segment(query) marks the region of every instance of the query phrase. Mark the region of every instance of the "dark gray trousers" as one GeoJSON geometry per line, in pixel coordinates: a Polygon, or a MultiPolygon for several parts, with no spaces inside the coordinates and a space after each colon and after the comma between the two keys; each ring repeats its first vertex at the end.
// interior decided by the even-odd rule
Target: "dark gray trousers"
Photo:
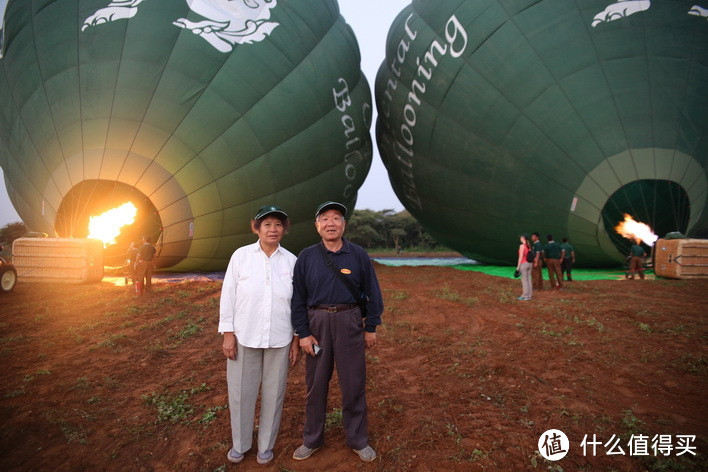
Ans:
{"type": "Polygon", "coordinates": [[[344,432],[347,444],[352,449],[362,449],[368,445],[367,409],[365,391],[366,375],[365,348],[363,323],[359,307],[333,313],[320,309],[310,309],[308,313],[310,330],[323,350],[318,357],[306,356],[306,382],[307,388],[306,415],[304,431],[304,445],[310,448],[317,448],[323,445],[329,385],[334,366],[336,366],[342,397],[342,411],[344,432]]]}

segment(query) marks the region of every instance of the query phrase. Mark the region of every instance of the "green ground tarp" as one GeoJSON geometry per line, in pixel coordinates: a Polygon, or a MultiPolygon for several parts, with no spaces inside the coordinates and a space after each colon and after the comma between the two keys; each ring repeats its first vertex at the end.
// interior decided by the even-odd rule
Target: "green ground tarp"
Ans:
{"type": "MultiPolygon", "coordinates": [[[[375,261],[384,265],[401,267],[406,266],[414,267],[421,266],[449,266],[460,270],[481,272],[486,274],[500,277],[513,278],[514,266],[504,266],[481,264],[476,261],[462,257],[410,257],[406,258],[390,257],[374,257],[375,261]]],[[[573,279],[577,281],[598,280],[605,280],[624,279],[626,274],[625,269],[621,266],[613,266],[615,267],[595,268],[573,268],[572,273],[573,279]]],[[[544,266],[543,273],[544,280],[548,281],[548,272],[544,266]]],[[[653,275],[653,271],[645,270],[645,275],[653,275]]]]}
{"type": "MultiPolygon", "coordinates": [[[[572,274],[573,280],[577,281],[600,280],[608,280],[621,279],[625,278],[625,270],[619,266],[614,268],[599,268],[587,269],[585,268],[573,269],[572,274]]],[[[455,268],[461,270],[482,272],[489,275],[509,278],[513,278],[514,267],[505,266],[477,265],[462,264],[453,266],[455,268]]],[[[545,282],[548,285],[548,273],[544,267],[543,274],[545,282]]],[[[645,271],[645,276],[648,274],[654,275],[652,271],[645,271]]]]}

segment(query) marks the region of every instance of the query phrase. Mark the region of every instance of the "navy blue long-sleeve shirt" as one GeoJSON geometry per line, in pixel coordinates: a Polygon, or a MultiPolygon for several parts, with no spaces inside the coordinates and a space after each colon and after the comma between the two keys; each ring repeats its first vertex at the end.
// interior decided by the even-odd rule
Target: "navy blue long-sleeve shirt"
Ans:
{"type": "MultiPolygon", "coordinates": [[[[302,250],[294,267],[293,282],[293,293],[291,302],[293,327],[298,335],[302,338],[312,335],[309,329],[308,307],[322,305],[358,303],[356,299],[343,281],[338,278],[326,264],[325,258],[318,246],[322,246],[321,242],[302,250]]],[[[377,326],[381,324],[381,315],[383,311],[383,297],[369,255],[359,246],[344,239],[342,248],[336,252],[327,251],[331,259],[337,266],[367,297],[367,312],[365,320],[365,331],[374,333],[377,326]]]]}

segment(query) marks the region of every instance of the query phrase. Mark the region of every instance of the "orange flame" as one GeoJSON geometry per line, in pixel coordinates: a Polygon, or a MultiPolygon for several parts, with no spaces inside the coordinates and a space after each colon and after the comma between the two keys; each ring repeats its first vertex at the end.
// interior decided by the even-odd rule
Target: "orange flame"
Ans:
{"type": "Polygon", "coordinates": [[[128,202],[120,206],[109,210],[98,216],[91,216],[89,219],[89,233],[88,238],[92,238],[102,240],[105,246],[116,243],[115,239],[120,233],[122,227],[133,223],[138,210],[132,202],[128,202]]]}
{"type": "Polygon", "coordinates": [[[624,214],[624,221],[619,223],[615,228],[616,232],[626,238],[634,240],[639,239],[643,241],[646,245],[652,246],[658,238],[658,235],[654,234],[650,227],[644,223],[635,221],[629,214],[624,214]]]}

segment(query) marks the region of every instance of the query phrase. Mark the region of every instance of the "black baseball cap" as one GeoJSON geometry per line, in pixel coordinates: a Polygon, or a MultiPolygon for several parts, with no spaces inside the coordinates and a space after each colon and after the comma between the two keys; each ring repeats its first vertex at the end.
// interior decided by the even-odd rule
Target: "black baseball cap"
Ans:
{"type": "Polygon", "coordinates": [[[319,205],[316,210],[315,217],[319,216],[322,213],[330,209],[334,209],[340,212],[345,218],[347,213],[347,208],[343,204],[336,202],[332,201],[328,201],[319,205]]]}
{"type": "Polygon", "coordinates": [[[259,220],[269,215],[273,214],[277,214],[281,215],[285,218],[288,218],[288,215],[280,208],[276,206],[270,205],[268,206],[264,206],[260,208],[254,218],[254,219],[259,220]]]}

